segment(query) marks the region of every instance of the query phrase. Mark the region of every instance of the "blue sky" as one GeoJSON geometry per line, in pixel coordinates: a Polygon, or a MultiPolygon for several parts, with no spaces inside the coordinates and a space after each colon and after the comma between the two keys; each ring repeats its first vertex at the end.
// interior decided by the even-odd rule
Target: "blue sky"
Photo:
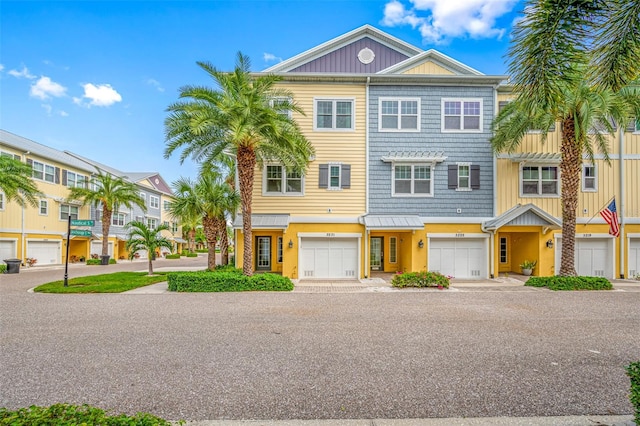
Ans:
{"type": "Polygon", "coordinates": [[[166,107],[176,100],[179,87],[188,84],[213,84],[194,62],[209,61],[221,70],[232,70],[238,50],[250,56],[253,71],[258,71],[368,23],[422,49],[434,48],[486,74],[506,74],[505,54],[508,48],[510,31],[524,4],[518,0],[472,0],[246,1],[11,1],[0,2],[0,128],[60,150],[69,150],[124,171],[159,171],[169,184],[181,176],[195,176],[198,168],[189,160],[180,166],[177,153],[169,160],[163,159],[166,107]]]}

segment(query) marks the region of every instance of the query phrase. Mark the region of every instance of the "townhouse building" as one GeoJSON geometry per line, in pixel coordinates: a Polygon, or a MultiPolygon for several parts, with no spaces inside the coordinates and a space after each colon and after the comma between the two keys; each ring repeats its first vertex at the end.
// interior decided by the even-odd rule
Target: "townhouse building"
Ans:
{"type": "MultiPolygon", "coordinates": [[[[435,50],[424,51],[367,24],[264,70],[279,75],[305,113],[292,115],[317,151],[305,175],[287,174],[279,164],[269,164],[257,171],[253,197],[253,258],[255,271],[274,271],[296,279],[360,279],[379,271],[389,272],[429,270],[464,279],[488,278],[512,271],[519,273],[523,260],[537,260],[534,275],[554,275],[559,269],[562,240],[559,165],[560,130],[556,129],[542,145],[540,134],[532,130],[515,153],[494,155],[491,146],[491,124],[501,105],[514,97],[505,76],[486,75],[435,50]]],[[[592,166],[585,161],[577,227],[576,266],[580,274],[608,277],[634,277],[640,269],[640,210],[637,189],[640,179],[640,139],[635,122],[612,140],[611,166],[599,155],[592,166]],[[618,239],[608,235],[608,226],[598,213],[615,195],[623,231],[618,239]]],[[[242,266],[242,221],[239,217],[234,224],[237,246],[236,266],[242,266]]]]}
{"type": "Polygon", "coordinates": [[[4,199],[4,195],[0,190],[0,259],[16,258],[20,259],[35,258],[38,265],[56,265],[66,262],[66,251],[68,218],[94,220],[94,227],[82,227],[91,235],[84,236],[70,235],[69,240],[69,261],[90,258],[92,254],[102,254],[101,210],[91,206],[84,206],[77,200],[68,200],[69,188],[76,186],[87,187],[98,170],[124,178],[136,184],[144,196],[147,212],[136,206],[130,210],[121,206],[118,212],[114,212],[109,237],[109,255],[117,260],[128,257],[125,248],[126,234],[125,225],[132,220],[143,220],[151,227],[167,221],[173,229],[165,235],[174,241],[176,250],[180,250],[184,241],[181,237],[181,226],[168,216],[166,211],[172,194],[169,187],[158,173],[126,173],[67,151],[60,151],[4,130],[0,130],[0,155],[7,155],[32,166],[34,179],[41,194],[37,209],[29,205],[22,206],[4,199]]]}

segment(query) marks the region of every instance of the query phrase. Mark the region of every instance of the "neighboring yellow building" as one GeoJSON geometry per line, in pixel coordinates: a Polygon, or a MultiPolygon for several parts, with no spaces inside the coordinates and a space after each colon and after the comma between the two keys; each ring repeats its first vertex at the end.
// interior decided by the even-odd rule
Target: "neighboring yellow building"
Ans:
{"type": "Polygon", "coordinates": [[[147,204],[147,214],[138,208],[128,209],[122,207],[113,215],[109,238],[109,254],[112,258],[121,259],[126,257],[125,243],[126,239],[125,224],[134,219],[146,221],[149,226],[157,225],[167,220],[174,231],[167,234],[176,244],[176,249],[180,249],[183,242],[179,225],[167,217],[164,205],[171,197],[171,191],[158,173],[124,173],[68,152],[60,151],[0,129],[0,155],[8,155],[33,167],[33,179],[42,195],[36,208],[29,205],[22,207],[13,201],[9,202],[0,191],[0,260],[18,258],[24,262],[28,258],[36,258],[36,265],[56,265],[66,262],[68,218],[94,221],[94,226],[77,228],[86,231],[86,236],[71,235],[69,239],[69,261],[74,262],[90,258],[92,254],[101,254],[101,211],[91,206],[82,206],[79,201],[68,201],[69,188],[73,186],[87,186],[97,168],[117,176],[125,177],[139,186],[147,204]]]}

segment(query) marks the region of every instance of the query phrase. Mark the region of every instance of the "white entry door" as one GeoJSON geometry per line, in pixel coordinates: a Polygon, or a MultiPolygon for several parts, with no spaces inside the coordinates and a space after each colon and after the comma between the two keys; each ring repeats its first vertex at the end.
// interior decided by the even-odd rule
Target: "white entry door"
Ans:
{"type": "Polygon", "coordinates": [[[428,270],[451,276],[456,278],[469,279],[482,279],[488,277],[487,243],[487,239],[477,238],[430,238],[429,245],[428,270]]]}
{"type": "Polygon", "coordinates": [[[301,238],[300,255],[300,271],[299,278],[332,279],[358,279],[358,238],[301,238]]]}
{"type": "Polygon", "coordinates": [[[28,240],[26,245],[27,251],[27,258],[36,258],[36,265],[42,265],[61,264],[61,241],[36,241],[28,240]]]}

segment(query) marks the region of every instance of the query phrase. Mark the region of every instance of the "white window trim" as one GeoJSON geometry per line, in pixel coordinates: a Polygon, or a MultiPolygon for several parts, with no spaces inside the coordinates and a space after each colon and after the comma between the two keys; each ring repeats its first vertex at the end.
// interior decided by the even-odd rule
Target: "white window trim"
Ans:
{"type": "Polygon", "coordinates": [[[163,210],[165,211],[169,211],[170,209],[171,201],[165,200],[163,200],[163,210]]]}
{"type": "Polygon", "coordinates": [[[378,132],[400,132],[415,133],[421,131],[421,98],[417,97],[380,97],[378,104],[378,132]],[[400,103],[403,101],[413,101],[417,102],[417,129],[405,129],[399,128],[395,129],[383,128],[382,125],[382,101],[397,101],[399,105],[398,106],[398,126],[401,126],[401,120],[402,116],[401,111],[401,107],[400,103]]]}
{"type": "Polygon", "coordinates": [[[483,133],[483,123],[484,113],[483,98],[441,98],[441,133],[483,133]],[[480,106],[479,125],[479,129],[445,129],[445,102],[461,102],[461,126],[465,125],[464,124],[464,102],[479,102],[480,106]]]}
{"type": "Polygon", "coordinates": [[[280,263],[279,264],[283,263],[284,245],[284,240],[282,236],[278,236],[276,240],[276,263],[280,263]]]}
{"type": "Polygon", "coordinates": [[[149,204],[150,208],[159,209],[160,203],[160,198],[156,196],[152,195],[149,195],[149,204]],[[154,202],[155,200],[155,204],[154,206],[154,202]]]}
{"type": "Polygon", "coordinates": [[[400,162],[398,163],[392,163],[391,174],[392,180],[391,185],[391,193],[392,197],[405,198],[423,198],[434,197],[434,175],[435,163],[412,163],[400,162]],[[395,166],[411,166],[411,183],[412,193],[406,194],[405,193],[397,194],[395,192],[395,166]],[[417,166],[426,166],[430,167],[430,188],[428,194],[417,194],[413,193],[414,184],[415,178],[414,167],[417,166]]]}
{"type": "Polygon", "coordinates": [[[561,198],[561,172],[560,168],[558,164],[528,164],[525,162],[520,163],[519,172],[519,180],[518,184],[519,188],[519,196],[522,198],[561,198]],[[523,167],[536,167],[540,168],[545,167],[556,167],[558,175],[557,182],[558,182],[557,189],[557,194],[523,194],[523,167]]]}
{"type": "Polygon", "coordinates": [[[114,212],[113,214],[112,212],[111,225],[111,226],[116,227],[123,227],[125,226],[127,222],[126,220],[127,214],[125,213],[114,212]],[[116,224],[114,224],[114,218],[117,216],[122,216],[122,220],[123,224],[122,225],[116,224]]]}
{"type": "Polygon", "coordinates": [[[598,191],[598,168],[596,164],[582,164],[581,171],[581,184],[582,192],[588,192],[593,193],[598,191]],[[585,185],[585,168],[587,167],[593,167],[594,171],[594,174],[593,178],[594,182],[594,188],[587,188],[585,185]]]}
{"type": "Polygon", "coordinates": [[[464,192],[468,192],[472,191],[471,184],[471,162],[457,162],[456,165],[458,166],[457,175],[457,186],[456,191],[464,192]],[[460,166],[464,166],[468,167],[468,169],[469,173],[467,177],[468,179],[468,186],[466,187],[461,187],[460,184],[460,166]]]}
{"type": "Polygon", "coordinates": [[[44,199],[40,199],[38,203],[38,214],[41,216],[48,216],[49,210],[49,204],[48,200],[44,199]],[[42,213],[42,204],[40,203],[45,203],[46,209],[45,207],[46,212],[44,213],[42,213]]]}
{"type": "MultiPolygon", "coordinates": [[[[272,109],[273,107],[275,102],[280,100],[289,102],[290,104],[293,100],[292,99],[288,97],[284,97],[280,96],[281,97],[275,97],[270,99],[269,101],[269,105],[272,109]]],[[[290,120],[292,117],[292,112],[291,110],[287,110],[287,116],[290,120]]]]}
{"type": "Polygon", "coordinates": [[[35,163],[41,164],[43,166],[42,173],[42,178],[40,178],[33,176],[33,172],[36,170],[32,170],[32,177],[32,178],[39,181],[51,184],[55,184],[56,176],[55,171],[56,167],[51,165],[37,160],[31,159],[32,163],[31,165],[32,169],[35,163]],[[53,169],[53,180],[51,181],[46,180],[46,175],[47,175],[46,171],[47,167],[52,167],[53,169]]]}
{"type": "Polygon", "coordinates": [[[285,188],[287,179],[286,175],[286,171],[284,167],[278,164],[265,164],[263,168],[262,175],[263,182],[262,187],[262,195],[268,197],[300,197],[305,195],[305,176],[303,173],[301,176],[301,192],[267,192],[267,166],[275,166],[283,168],[282,175],[281,188],[285,188]]]}
{"type": "Polygon", "coordinates": [[[397,263],[398,253],[398,241],[397,237],[393,236],[389,238],[389,263],[391,264],[395,264],[397,263]],[[392,250],[392,248],[391,241],[395,241],[395,250],[392,250]],[[395,256],[395,260],[391,260],[394,258],[395,256]]]}
{"type": "Polygon", "coordinates": [[[160,220],[157,218],[152,217],[148,217],[145,219],[145,223],[148,228],[152,230],[156,230],[159,225],[160,220]],[[150,221],[155,221],[155,224],[152,226],[150,225],[150,221]]]}
{"type": "Polygon", "coordinates": [[[313,130],[321,132],[352,132],[356,130],[355,116],[356,104],[356,99],[352,97],[351,98],[329,97],[314,97],[313,102],[313,130]],[[351,120],[352,128],[336,128],[335,125],[336,112],[335,111],[336,102],[343,102],[348,101],[352,103],[351,116],[351,120]],[[320,101],[332,101],[333,103],[332,111],[333,123],[333,128],[317,128],[317,110],[318,112],[317,103],[320,101]]]}
{"type": "Polygon", "coordinates": [[[146,204],[147,199],[146,198],[146,193],[143,192],[139,192],[140,197],[144,200],[145,204],[146,204]]]}
{"type": "Polygon", "coordinates": [[[79,217],[80,213],[80,207],[75,205],[69,204],[60,204],[59,209],[59,221],[67,222],[67,219],[64,219],[61,217],[62,213],[62,207],[65,206],[69,207],[69,211],[68,215],[71,216],[71,208],[75,207],[76,209],[77,207],[77,212],[76,216],[79,217]]]}
{"type": "Polygon", "coordinates": [[[341,191],[342,189],[342,163],[328,163],[328,175],[327,188],[325,189],[332,191],[341,191]],[[337,167],[339,172],[338,178],[339,182],[337,187],[331,185],[331,168],[333,167],[337,167]]]}

